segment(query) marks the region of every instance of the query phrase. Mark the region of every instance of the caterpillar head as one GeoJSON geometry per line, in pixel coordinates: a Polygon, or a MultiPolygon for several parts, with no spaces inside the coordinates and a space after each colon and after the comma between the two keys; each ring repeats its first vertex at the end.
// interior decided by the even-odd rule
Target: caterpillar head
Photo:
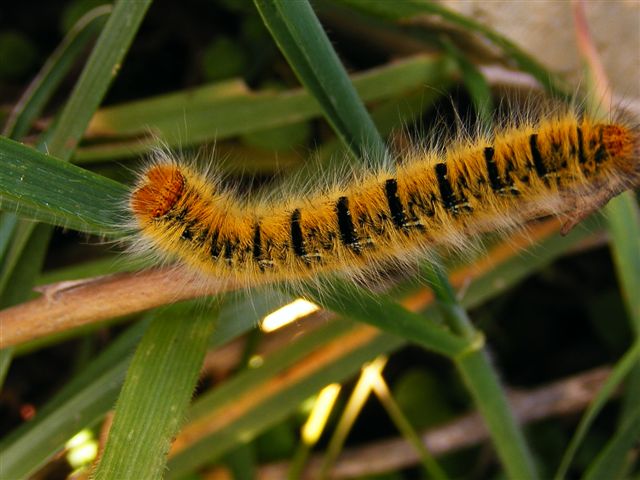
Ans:
{"type": "Polygon", "coordinates": [[[627,187],[637,187],[640,182],[640,136],[637,128],[633,129],[623,125],[615,124],[609,124],[607,125],[599,125],[599,133],[601,143],[609,157],[613,159],[619,166],[619,168],[630,177],[626,179],[627,187]]]}
{"type": "Polygon", "coordinates": [[[169,212],[176,204],[182,196],[185,188],[185,180],[183,176],[175,165],[153,165],[147,170],[143,174],[135,190],[132,192],[130,200],[130,208],[139,221],[146,222],[163,216],[169,212]]]}

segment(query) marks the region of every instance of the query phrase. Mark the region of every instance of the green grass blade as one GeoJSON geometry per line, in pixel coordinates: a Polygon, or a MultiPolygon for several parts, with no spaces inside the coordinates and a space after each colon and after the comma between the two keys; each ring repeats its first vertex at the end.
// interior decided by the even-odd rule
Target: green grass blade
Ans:
{"type": "Polygon", "coordinates": [[[621,291],[636,335],[640,335],[640,293],[640,211],[635,195],[631,192],[627,192],[610,201],[605,210],[611,236],[611,252],[618,273],[621,291]]]}
{"type": "Polygon", "coordinates": [[[371,360],[381,353],[393,351],[405,342],[400,338],[381,333],[361,344],[349,346],[343,343],[353,330],[353,323],[338,319],[290,344],[285,348],[269,356],[259,368],[243,371],[218,388],[202,396],[194,403],[189,419],[194,422],[218,418],[232,405],[244,398],[254,395],[264,383],[274,378],[281,378],[287,383],[284,387],[265,392],[257,403],[231,422],[227,422],[213,433],[203,438],[188,449],[180,451],[168,462],[169,478],[179,478],[206,463],[218,458],[240,442],[244,442],[289,415],[298,408],[301,402],[329,383],[344,381],[359,370],[364,362],[371,360]],[[313,358],[317,351],[325,347],[336,353],[329,361],[317,361],[313,370],[304,375],[296,375],[296,366],[306,358],[313,358]],[[288,372],[295,377],[295,381],[288,380],[288,372]]]}
{"type": "MultiPolygon", "coordinates": [[[[536,478],[533,462],[525,444],[523,437],[509,411],[506,397],[490,364],[487,356],[480,354],[471,354],[475,359],[481,362],[481,366],[474,369],[471,364],[460,361],[456,362],[469,387],[481,413],[492,415],[486,420],[502,461],[508,473],[526,478],[536,478]],[[490,398],[481,397],[482,392],[491,394],[490,398]],[[502,407],[500,411],[492,410],[495,405],[502,407]]],[[[326,36],[317,34],[304,38],[306,50],[314,52],[316,56],[306,60],[326,68],[328,64],[340,64],[330,44],[326,43],[326,36]],[[326,54],[324,50],[330,50],[331,55],[326,54]],[[316,48],[315,43],[323,45],[316,48]]],[[[358,123],[368,131],[369,138],[379,137],[372,122],[364,109],[345,102],[331,107],[338,109],[342,117],[348,116],[352,122],[358,123]]],[[[475,343],[479,336],[470,325],[463,308],[457,301],[454,296],[450,294],[448,301],[452,307],[450,310],[457,324],[466,324],[465,344],[467,350],[474,352],[481,346],[475,343]]],[[[274,10],[270,14],[276,18],[275,25],[280,28],[270,27],[271,33],[284,51],[283,45],[291,41],[289,30],[278,25],[279,18],[274,10]]],[[[306,2],[304,12],[293,9],[279,9],[276,13],[285,18],[282,23],[287,24],[287,15],[297,19],[315,16],[306,2]]],[[[293,55],[287,57],[294,70],[312,77],[320,68],[310,71],[299,56],[293,55]],[[303,63],[304,68],[297,68],[298,63],[303,63]]],[[[418,336],[409,334],[408,326],[414,324],[406,324],[398,330],[403,337],[425,345],[432,343],[428,337],[421,337],[425,332],[419,332],[418,336]]],[[[367,152],[365,158],[375,159],[380,157],[383,148],[362,143],[358,149],[353,149],[358,153],[367,152]]],[[[340,65],[331,71],[341,80],[334,79],[333,92],[339,91],[340,87],[349,81],[340,65]]],[[[302,82],[318,97],[321,104],[326,106],[321,97],[325,92],[317,87],[317,78],[302,82]]],[[[440,275],[435,285],[436,291],[441,290],[451,292],[451,288],[444,276],[440,275]]],[[[383,328],[399,329],[392,323],[386,323],[383,328]]],[[[426,319],[419,317],[415,320],[420,324],[427,324],[426,319]]],[[[334,128],[339,129],[343,126],[338,122],[332,122],[334,128]]],[[[266,3],[256,0],[256,4],[259,8],[266,3]]],[[[362,302],[347,302],[346,305],[362,304],[362,302]]],[[[332,117],[332,110],[327,110],[327,116],[332,117]]],[[[330,290],[342,292],[343,287],[330,290]]],[[[374,316],[368,315],[363,318],[377,318],[374,316]]],[[[268,24],[267,15],[262,13],[268,24]]],[[[278,2],[266,2],[271,5],[278,2]]]]}
{"type": "MultiPolygon", "coordinates": [[[[321,115],[323,110],[316,100],[304,89],[295,89],[282,92],[258,91],[249,91],[237,81],[228,81],[104,108],[97,112],[90,124],[88,132],[93,136],[116,137],[115,141],[89,146],[81,146],[74,157],[76,163],[93,162],[131,156],[145,152],[158,144],[158,140],[145,134],[151,130],[171,147],[182,147],[207,141],[220,141],[234,136],[304,121],[321,115]]],[[[373,102],[423,89],[423,85],[440,85],[445,82],[450,82],[455,72],[454,64],[443,57],[419,55],[352,76],[353,82],[358,93],[364,101],[373,102]]]]}
{"type": "Polygon", "coordinates": [[[177,434],[194,390],[200,369],[217,318],[217,309],[205,311],[202,305],[194,303],[187,306],[177,305],[157,313],[137,348],[116,406],[114,419],[102,458],[95,472],[95,479],[160,478],[164,472],[166,456],[173,438],[177,434]]]}
{"type": "MultiPolygon", "coordinates": [[[[56,124],[46,135],[49,140],[48,151],[68,161],[91,116],[101,101],[111,80],[116,73],[126,51],[148,7],[150,0],[141,0],[133,3],[120,0],[115,6],[77,83],[56,124]]],[[[9,294],[16,299],[14,303],[27,298],[35,281],[35,277],[41,268],[45,253],[50,231],[45,225],[37,229],[44,233],[32,241],[38,243],[37,248],[30,251],[15,251],[15,258],[10,261],[15,265],[29,265],[24,271],[3,269],[2,277],[12,277],[11,288],[21,296],[9,294]]],[[[3,165],[0,182],[0,207],[16,209],[20,202],[13,198],[3,200],[4,194],[3,181],[9,181],[3,165]]],[[[22,171],[18,177],[13,178],[13,192],[20,198],[22,188],[15,184],[28,173],[22,171]]],[[[16,144],[1,150],[16,153],[16,144]]],[[[5,364],[10,354],[8,350],[2,353],[5,364]]],[[[7,292],[2,292],[4,298],[8,298],[7,292]]],[[[25,99],[28,105],[31,99],[25,99]]],[[[0,161],[4,159],[0,153],[0,161]]],[[[3,147],[7,146],[3,140],[3,147]]]]}
{"type": "Polygon", "coordinates": [[[490,127],[493,122],[493,104],[490,86],[476,66],[451,42],[445,39],[440,42],[444,47],[445,51],[455,60],[461,73],[463,83],[470,95],[478,118],[484,127],[490,127]]]}
{"type": "Polygon", "coordinates": [[[4,166],[0,171],[0,202],[3,209],[12,210],[43,222],[73,228],[83,232],[113,233],[113,226],[122,222],[118,217],[118,205],[122,204],[127,189],[121,184],[39,152],[20,143],[4,138],[0,138],[0,163],[4,166]]]}
{"type": "MultiPolygon", "coordinates": [[[[630,322],[636,338],[640,338],[640,298],[638,294],[640,290],[640,211],[636,197],[633,192],[626,192],[616,198],[611,200],[605,208],[606,218],[610,235],[610,250],[616,269],[621,294],[626,306],[630,322]]],[[[640,362],[630,374],[623,397],[623,406],[620,416],[620,427],[629,422],[640,401],[640,362]]]]}
{"type": "Polygon", "coordinates": [[[33,474],[39,469],[63,447],[65,442],[80,430],[102,418],[115,402],[134,348],[148,322],[139,322],[125,332],[71,381],[47,404],[41,408],[33,421],[24,424],[0,442],[0,462],[3,478],[23,478],[33,474]]]}
{"type": "MultiPolygon", "coordinates": [[[[226,451],[245,441],[245,434],[249,433],[253,436],[271,425],[272,416],[276,417],[273,422],[290,414],[298,408],[300,398],[313,393],[322,386],[322,381],[339,381],[338,377],[324,377],[311,387],[298,396],[295,386],[292,391],[283,392],[276,399],[264,398],[268,405],[259,404],[245,417],[239,418],[222,429],[211,434],[170,460],[169,465],[171,478],[178,478],[192,471],[202,464],[220,456],[226,451]]],[[[472,283],[468,294],[464,298],[464,304],[469,307],[476,306],[502,292],[518,281],[562,255],[575,244],[590,235],[595,229],[594,222],[588,222],[585,228],[574,229],[567,237],[554,236],[550,239],[537,245],[531,254],[515,255],[472,283]]],[[[247,392],[251,392],[260,383],[266,381],[271,376],[281,375],[280,362],[271,363],[270,356],[260,369],[246,372],[202,397],[194,406],[191,418],[194,422],[204,416],[216,419],[217,412],[221,411],[226,403],[236,400],[247,392]],[[273,366],[274,370],[264,370],[273,366]]],[[[286,359],[291,356],[287,365],[299,362],[299,356],[311,348],[311,344],[306,343],[300,346],[296,343],[290,346],[295,350],[281,351],[277,354],[286,359]]],[[[364,299],[359,298],[352,304],[375,320],[378,313],[367,309],[371,308],[364,299]]],[[[395,341],[399,336],[384,334],[385,342],[395,341]]],[[[335,301],[344,309],[347,298],[335,301]]],[[[313,375],[309,375],[304,381],[315,382],[313,375]]],[[[338,324],[346,328],[347,324],[341,319],[338,324]]],[[[339,335],[336,331],[326,335],[339,335]]],[[[333,292],[339,294],[339,288],[333,292]]]]}
{"type": "Polygon", "coordinates": [[[5,256],[11,245],[11,236],[18,223],[18,216],[5,212],[0,211],[0,262],[4,262],[5,256]]]}
{"type": "Polygon", "coordinates": [[[0,386],[3,385],[10,365],[13,357],[14,348],[8,348],[0,350],[0,386]]]}
{"type": "Polygon", "coordinates": [[[568,98],[566,86],[559,77],[549,72],[544,66],[514,43],[479,22],[452,11],[434,2],[422,0],[404,0],[400,2],[389,2],[362,0],[337,0],[340,2],[367,14],[394,21],[405,20],[421,15],[435,15],[462,28],[466,31],[479,33],[496,46],[500,48],[504,54],[515,62],[518,69],[529,73],[537,79],[546,89],[555,94],[568,98]]]}
{"type": "Polygon", "coordinates": [[[349,318],[370,324],[388,333],[397,335],[419,344],[428,349],[446,356],[452,358],[469,348],[469,341],[454,335],[447,329],[435,322],[427,319],[423,316],[409,311],[383,295],[374,296],[369,292],[357,287],[351,283],[340,279],[332,279],[330,294],[323,290],[310,286],[304,288],[305,295],[311,297],[313,301],[349,318]]]}
{"type": "MultiPolygon", "coordinates": [[[[45,461],[63,448],[66,441],[79,430],[103,417],[113,406],[121,389],[130,361],[129,357],[147,325],[148,321],[138,321],[101,355],[92,362],[55,397],[39,411],[38,417],[33,421],[23,425],[0,442],[0,464],[7,468],[7,478],[18,478],[41,467],[45,461]]],[[[254,294],[252,299],[225,304],[220,313],[219,324],[210,347],[214,348],[224,344],[249,330],[255,326],[258,318],[276,309],[282,304],[283,298],[279,296],[254,294]]]]}
{"type": "Polygon", "coordinates": [[[352,85],[329,40],[307,0],[292,2],[285,0],[254,0],[266,26],[300,80],[315,97],[321,105],[326,117],[346,145],[351,148],[356,157],[378,159],[385,155],[386,148],[352,85]]]}
{"type": "Polygon", "coordinates": [[[90,40],[94,38],[103,26],[105,21],[105,16],[111,12],[111,5],[103,5],[92,10],[83,16],[69,32],[60,44],[48,59],[15,106],[4,127],[3,134],[11,138],[18,139],[26,135],[35,119],[40,116],[45,106],[77,59],[82,54],[90,40]]]}
{"type": "Polygon", "coordinates": [[[473,351],[454,360],[456,366],[474,400],[474,403],[486,424],[498,454],[506,471],[508,478],[527,479],[537,478],[536,472],[532,457],[529,452],[522,432],[514,418],[497,374],[492,366],[490,357],[486,351],[473,351]]]}
{"type": "Polygon", "coordinates": [[[30,237],[36,225],[30,222],[18,222],[10,227],[13,231],[13,236],[7,238],[7,244],[6,251],[1,264],[2,268],[0,272],[0,292],[4,292],[0,299],[0,308],[2,308],[13,305],[16,300],[12,294],[4,291],[9,284],[14,271],[16,271],[21,260],[21,253],[27,248],[30,241],[30,237]]]}
{"type": "MultiPolygon", "coordinates": [[[[534,462],[528,450],[524,437],[513,416],[507,399],[497,374],[486,351],[478,348],[471,349],[453,359],[458,370],[488,428],[499,456],[510,478],[536,478],[534,462]]],[[[456,333],[469,340],[478,335],[466,313],[455,297],[455,293],[447,281],[443,271],[438,267],[433,267],[427,279],[431,280],[436,297],[445,317],[456,333]]]]}
{"type": "Polygon", "coordinates": [[[584,414],[564,454],[557,472],[554,479],[560,480],[565,478],[572,460],[577,450],[594,420],[619,385],[630,371],[637,363],[640,357],[640,340],[636,340],[634,344],[616,364],[607,380],[589,406],[587,410],[584,414]]]}
{"type": "Polygon", "coordinates": [[[636,404],[636,409],[632,412],[624,423],[618,429],[615,434],[589,467],[583,479],[587,480],[610,479],[621,478],[629,459],[630,450],[634,449],[640,439],[640,409],[636,404]]]}
{"type": "Polygon", "coordinates": [[[109,86],[116,75],[127,51],[152,0],[138,0],[134,2],[119,0],[114,5],[113,10],[97,42],[77,83],[56,124],[56,133],[52,136],[48,145],[49,151],[58,157],[66,160],[70,158],[85,131],[89,121],[101,102],[109,86]]]}

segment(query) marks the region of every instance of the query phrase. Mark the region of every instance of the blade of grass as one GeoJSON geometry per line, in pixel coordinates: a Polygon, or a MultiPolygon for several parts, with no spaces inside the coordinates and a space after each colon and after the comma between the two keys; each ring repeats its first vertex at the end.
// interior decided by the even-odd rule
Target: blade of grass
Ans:
{"type": "MultiPolygon", "coordinates": [[[[611,200],[605,208],[605,212],[610,238],[609,242],[611,254],[615,267],[621,294],[626,306],[630,323],[636,339],[640,339],[640,299],[637,292],[640,292],[640,211],[634,192],[626,192],[616,198],[611,200]]],[[[638,363],[630,374],[626,386],[622,401],[622,409],[619,420],[621,426],[629,421],[631,416],[640,402],[640,363],[638,363]]]]}
{"type": "Polygon", "coordinates": [[[434,321],[425,320],[424,316],[411,312],[384,295],[378,295],[374,296],[369,292],[357,287],[353,283],[338,279],[331,279],[331,294],[327,295],[325,290],[311,285],[303,286],[304,295],[309,297],[313,301],[347,317],[369,324],[391,334],[397,335],[412,341],[430,350],[452,358],[467,350],[478,339],[474,338],[469,341],[454,335],[448,330],[434,321]]]}
{"type": "Polygon", "coordinates": [[[193,404],[189,422],[178,439],[172,456],[168,464],[169,470],[168,478],[179,478],[208,462],[214,461],[240,442],[245,442],[293,412],[301,402],[328,384],[345,380],[358,371],[364,362],[371,360],[380,354],[394,350],[404,343],[402,339],[358,326],[343,320],[337,320],[290,344],[284,349],[269,356],[260,367],[244,371],[216,389],[203,395],[193,404]],[[206,435],[201,437],[203,427],[206,435]]]}
{"type": "MultiPolygon", "coordinates": [[[[611,200],[605,208],[611,236],[610,246],[622,295],[629,314],[629,319],[637,342],[640,340],[640,300],[636,297],[640,287],[640,212],[634,192],[627,192],[611,200]]],[[[577,46],[585,65],[585,71],[587,82],[587,108],[594,117],[610,118],[611,88],[602,62],[590,31],[583,2],[573,0],[572,9],[577,46]]],[[[620,417],[620,425],[626,424],[634,413],[640,398],[640,363],[638,363],[629,376],[630,380],[624,394],[622,411],[620,417]]]]}
{"type": "MultiPolygon", "coordinates": [[[[490,432],[499,456],[508,473],[511,478],[536,478],[534,461],[528,451],[524,436],[513,415],[496,371],[492,367],[487,350],[476,348],[452,358],[480,413],[490,432]]],[[[439,306],[455,332],[468,339],[478,335],[465,311],[455,297],[453,289],[445,279],[444,272],[439,268],[430,268],[427,278],[431,281],[439,306]]]]}
{"type": "Polygon", "coordinates": [[[640,336],[640,298],[638,294],[640,290],[640,208],[633,192],[626,192],[611,201],[605,208],[605,212],[609,231],[611,235],[610,248],[619,279],[621,293],[626,305],[631,323],[637,336],[640,336]]]}
{"type": "Polygon", "coordinates": [[[18,223],[18,217],[12,214],[5,212],[0,211],[0,262],[4,262],[6,253],[10,247],[11,243],[11,236],[18,223]]]}
{"type": "Polygon", "coordinates": [[[319,102],[327,119],[344,142],[353,152],[356,157],[374,160],[382,158],[386,155],[386,148],[375,128],[316,16],[306,0],[291,2],[284,0],[254,0],[255,5],[276,42],[300,80],[319,102]]]}
{"type": "Polygon", "coordinates": [[[149,322],[138,322],[125,332],[70,382],[40,410],[33,421],[26,423],[6,437],[0,443],[0,462],[3,478],[25,478],[33,474],[39,469],[63,447],[66,441],[83,428],[99,420],[113,406],[130,361],[130,355],[149,322]]]}
{"type": "Polygon", "coordinates": [[[558,480],[566,478],[569,467],[577,450],[594,420],[611,396],[615,390],[638,361],[640,357],[640,340],[637,340],[632,346],[616,364],[607,380],[582,417],[580,422],[564,454],[554,478],[558,480]]]}
{"type": "Polygon", "coordinates": [[[635,448],[640,438],[640,408],[636,405],[635,410],[631,413],[609,441],[605,447],[598,455],[589,467],[584,478],[586,480],[611,479],[622,478],[628,458],[629,451],[635,448]]]}
{"type": "Polygon", "coordinates": [[[85,232],[108,233],[119,223],[117,206],[122,204],[127,190],[123,185],[40,152],[23,144],[4,138],[0,138],[0,162],[4,166],[0,171],[0,196],[2,209],[14,209],[19,213],[26,212],[36,219],[47,223],[69,227],[85,232]]]}
{"type": "MultiPolygon", "coordinates": [[[[0,463],[6,470],[7,478],[20,478],[42,467],[46,460],[52,457],[64,447],[65,442],[79,430],[103,417],[113,406],[118,396],[130,362],[129,353],[133,351],[149,321],[143,320],[135,324],[102,354],[87,366],[80,375],[74,378],[59,394],[40,410],[35,420],[25,424],[0,442],[0,463]]],[[[226,303],[221,310],[218,329],[210,345],[211,349],[222,345],[254,327],[260,317],[278,308],[284,302],[281,296],[255,294],[250,300],[242,300],[230,304],[226,303]]]]}
{"type": "Polygon", "coordinates": [[[180,427],[197,381],[198,375],[217,317],[217,309],[204,311],[203,306],[196,304],[173,306],[155,315],[136,351],[116,406],[114,418],[102,458],[95,472],[96,480],[131,478],[160,478],[164,472],[167,452],[180,427]]]}
{"type": "Polygon", "coordinates": [[[476,113],[478,120],[486,127],[491,126],[493,122],[492,118],[493,112],[493,104],[490,87],[480,71],[452,42],[445,38],[440,40],[440,43],[451,57],[455,59],[461,73],[463,82],[471,97],[476,113]]]}
{"type": "Polygon", "coordinates": [[[367,0],[337,0],[338,2],[349,6],[365,13],[394,21],[411,19],[421,15],[436,15],[447,21],[468,31],[479,33],[503,51],[504,55],[515,62],[518,69],[529,73],[537,79],[547,90],[560,97],[569,98],[567,86],[558,76],[548,71],[545,67],[510,40],[482,24],[472,19],[452,11],[436,3],[422,0],[404,0],[400,2],[375,2],[367,0]]]}
{"type": "Polygon", "coordinates": [[[85,14],[71,29],[60,44],[51,55],[13,108],[3,130],[3,135],[17,140],[27,134],[34,120],[41,115],[44,107],[87,45],[97,34],[104,25],[105,18],[111,11],[111,5],[102,5],[85,14]]]}
{"type": "Polygon", "coordinates": [[[151,3],[151,0],[138,0],[134,2],[121,0],[116,2],[104,28],[56,124],[56,133],[50,140],[48,145],[49,151],[60,158],[67,160],[71,157],[90,120],[103,98],[110,84],[117,74],[127,51],[151,3]]]}
{"type": "MultiPolygon", "coordinates": [[[[187,91],[158,96],[138,101],[107,107],[97,112],[88,127],[87,134],[99,137],[117,137],[112,141],[104,144],[79,147],[74,158],[75,163],[85,163],[131,156],[144,152],[157,145],[157,139],[147,136],[140,138],[151,130],[171,147],[181,147],[211,140],[220,141],[237,135],[304,121],[319,116],[322,112],[321,105],[303,88],[279,92],[248,91],[244,85],[234,81],[204,86],[187,91]]],[[[421,88],[425,85],[440,85],[445,79],[449,82],[455,72],[454,65],[444,57],[418,55],[391,64],[353,75],[354,86],[364,101],[377,101],[421,88]]]]}
{"type": "Polygon", "coordinates": [[[446,473],[428,450],[394,398],[390,391],[388,386],[381,374],[376,372],[377,379],[373,379],[373,389],[382,404],[398,430],[417,452],[426,473],[435,480],[447,480],[448,477],[446,473]]]}
{"type": "MultiPolygon", "coordinates": [[[[501,460],[508,474],[515,478],[536,478],[533,461],[520,432],[508,408],[508,403],[487,356],[479,352],[483,345],[482,338],[469,323],[463,307],[459,305],[445,276],[439,273],[436,279],[435,292],[442,291],[452,293],[445,299],[449,308],[452,330],[464,334],[466,356],[457,356],[457,364],[468,384],[481,413],[490,415],[486,420],[501,460]],[[468,355],[482,364],[478,366],[463,361],[468,355]],[[490,398],[481,397],[480,392],[490,393],[490,398]],[[455,327],[464,325],[464,333],[455,327]],[[500,411],[494,410],[497,406],[505,409],[500,411]]],[[[301,37],[305,42],[305,52],[312,52],[315,56],[301,58],[295,47],[289,47],[293,52],[287,59],[302,81],[327,109],[326,116],[338,115],[338,118],[349,118],[351,123],[357,123],[368,132],[366,138],[382,141],[366,111],[359,101],[326,106],[320,99],[342,87],[354,91],[326,35],[314,31],[314,35],[301,37]],[[308,63],[322,66],[323,79],[329,66],[333,78],[332,90],[328,90],[329,85],[318,81],[317,75],[320,68],[309,68],[308,63]],[[335,114],[332,109],[339,109],[335,114]]],[[[319,23],[307,2],[296,2],[295,5],[303,5],[303,8],[275,8],[281,5],[278,1],[254,0],[258,8],[264,7],[267,13],[261,13],[266,22],[272,17],[271,34],[283,50],[291,43],[291,29],[305,25],[307,29],[320,28],[319,23]]],[[[365,160],[381,158],[382,146],[360,143],[353,151],[365,160]]],[[[433,344],[428,337],[423,338],[419,335],[409,335],[408,330],[400,333],[406,338],[418,342],[429,342],[432,349],[433,344]]],[[[364,139],[349,136],[346,132],[342,132],[342,137],[356,142],[364,139]]],[[[397,326],[385,322],[383,328],[397,331],[397,326]]],[[[335,129],[345,128],[338,120],[331,123],[335,129]]],[[[332,285],[331,292],[343,292],[343,288],[332,285]]],[[[428,324],[424,318],[419,318],[418,324],[428,324]]],[[[362,302],[346,302],[351,307],[362,302]]]]}

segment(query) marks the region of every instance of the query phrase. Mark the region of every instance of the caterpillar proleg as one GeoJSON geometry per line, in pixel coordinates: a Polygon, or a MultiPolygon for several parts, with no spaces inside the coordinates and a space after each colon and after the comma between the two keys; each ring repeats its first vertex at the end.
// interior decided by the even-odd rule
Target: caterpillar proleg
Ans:
{"type": "Polygon", "coordinates": [[[302,279],[326,272],[345,271],[361,274],[391,261],[402,262],[442,245],[460,247],[480,232],[517,228],[529,220],[548,215],[561,215],[568,229],[621,192],[640,183],[640,141],[637,130],[620,123],[595,121],[587,117],[565,115],[502,130],[490,136],[455,142],[440,152],[418,151],[393,168],[382,167],[364,172],[343,183],[274,201],[243,201],[216,181],[163,153],[142,172],[129,200],[130,209],[145,244],[164,257],[175,257],[204,274],[251,284],[255,282],[302,279]]]}

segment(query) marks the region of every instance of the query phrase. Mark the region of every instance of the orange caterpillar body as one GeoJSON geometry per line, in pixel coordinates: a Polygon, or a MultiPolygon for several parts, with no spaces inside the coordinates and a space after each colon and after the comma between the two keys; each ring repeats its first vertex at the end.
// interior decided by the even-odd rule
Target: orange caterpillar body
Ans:
{"type": "Polygon", "coordinates": [[[639,141],[637,132],[621,124],[596,122],[569,116],[503,131],[495,136],[454,145],[441,154],[421,152],[393,169],[387,168],[365,172],[347,184],[296,196],[291,194],[281,201],[242,203],[230,192],[189,167],[168,159],[159,159],[143,172],[130,198],[130,208],[144,241],[164,256],[177,257],[205,274],[251,283],[278,280],[296,280],[329,271],[348,271],[361,273],[392,259],[403,261],[438,245],[462,246],[473,234],[491,230],[517,227],[532,219],[551,214],[564,214],[572,225],[622,191],[640,183],[639,141]]]}

